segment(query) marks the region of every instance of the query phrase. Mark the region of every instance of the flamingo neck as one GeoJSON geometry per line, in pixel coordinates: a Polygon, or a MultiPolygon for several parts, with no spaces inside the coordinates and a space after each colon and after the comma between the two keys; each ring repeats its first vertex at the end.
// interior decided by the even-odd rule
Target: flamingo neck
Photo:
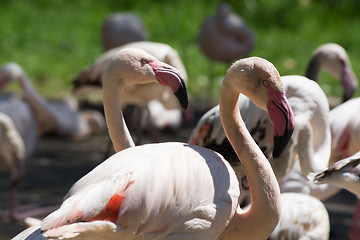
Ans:
{"type": "Polygon", "coordinates": [[[310,79],[316,82],[318,81],[318,73],[320,69],[320,61],[319,56],[315,55],[317,56],[313,56],[308,64],[305,76],[310,79]]]}
{"type": "Polygon", "coordinates": [[[124,87],[122,83],[121,78],[116,78],[106,73],[104,77],[103,90],[103,100],[105,117],[110,137],[114,147],[115,151],[118,152],[122,150],[130,147],[134,147],[135,145],[130,134],[125,122],[122,111],[122,104],[120,98],[122,92],[124,87]]]}
{"type": "Polygon", "coordinates": [[[302,120],[298,117],[296,120],[296,132],[293,137],[298,139],[297,150],[300,160],[301,170],[304,176],[306,176],[311,172],[318,172],[322,171],[327,168],[331,150],[330,149],[331,146],[329,137],[324,136],[323,139],[324,142],[322,146],[317,146],[317,149],[314,148],[314,137],[313,130],[309,122],[302,120]]]}
{"type": "Polygon", "coordinates": [[[25,74],[23,74],[18,78],[23,94],[25,100],[29,105],[34,113],[34,114],[39,126],[39,134],[41,135],[47,132],[54,131],[57,126],[57,122],[56,118],[52,112],[46,100],[40,95],[37,92],[25,74]]]}
{"type": "Polygon", "coordinates": [[[251,195],[251,207],[249,211],[245,213],[239,213],[235,215],[230,224],[228,233],[226,239],[241,239],[238,235],[239,231],[233,230],[240,226],[242,227],[241,233],[246,234],[242,239],[254,239],[267,238],[276,226],[278,222],[280,211],[280,199],[279,201],[280,192],[278,183],[269,162],[265,157],[251,136],[246,127],[244,122],[241,117],[237,103],[239,94],[231,89],[231,84],[226,84],[226,77],[220,92],[219,103],[221,120],[226,134],[242,165],[248,181],[251,195]],[[263,226],[261,232],[256,226],[263,226]]]}

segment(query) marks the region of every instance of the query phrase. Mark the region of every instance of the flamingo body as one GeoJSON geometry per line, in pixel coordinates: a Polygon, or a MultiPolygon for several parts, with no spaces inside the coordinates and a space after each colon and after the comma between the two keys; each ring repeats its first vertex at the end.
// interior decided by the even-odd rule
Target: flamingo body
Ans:
{"type": "Polygon", "coordinates": [[[232,10],[229,5],[224,3],[219,6],[217,14],[206,19],[202,25],[199,35],[199,45],[204,54],[212,60],[230,63],[236,59],[246,56],[254,48],[254,37],[252,32],[247,27],[243,20],[239,16],[232,12],[232,10]]]}
{"type": "Polygon", "coordinates": [[[309,195],[297,193],[282,193],[280,197],[282,206],[282,211],[280,220],[277,226],[269,238],[269,240],[292,239],[307,239],[328,240],[330,233],[330,222],[328,213],[323,203],[319,200],[309,195]]]}
{"type": "Polygon", "coordinates": [[[78,111],[78,109],[64,102],[48,102],[37,92],[30,82],[21,66],[16,63],[8,63],[3,65],[0,71],[0,89],[4,88],[8,83],[14,80],[19,81],[24,99],[31,109],[37,122],[39,135],[52,134],[58,136],[79,140],[86,139],[87,137],[101,133],[105,127],[105,122],[104,118],[99,112],[93,111],[78,111]]]}
{"type": "Polygon", "coordinates": [[[332,149],[331,154],[330,165],[334,164],[337,161],[348,157],[356,153],[360,150],[360,122],[359,118],[360,110],[360,98],[355,98],[341,104],[334,108],[330,112],[330,116],[332,139],[332,149]]]}
{"type": "Polygon", "coordinates": [[[52,229],[57,233],[62,226],[69,228],[72,224],[74,228],[81,227],[81,222],[91,222],[95,225],[104,220],[117,225],[116,238],[135,239],[179,239],[191,236],[200,238],[215,239],[222,232],[223,224],[227,225],[235,211],[239,193],[238,184],[235,174],[229,165],[220,155],[201,147],[178,143],[165,143],[163,144],[150,144],[126,149],[114,155],[107,160],[77,182],[68,193],[60,209],[51,214],[42,221],[41,228],[47,237],[61,237],[51,235],[52,229]],[[91,203],[87,199],[92,199],[91,203]]]}
{"type": "Polygon", "coordinates": [[[147,40],[147,32],[142,21],[138,15],[134,13],[130,12],[126,12],[124,13],[117,13],[113,14],[106,18],[102,26],[102,42],[104,50],[108,50],[131,42],[147,40]]]}

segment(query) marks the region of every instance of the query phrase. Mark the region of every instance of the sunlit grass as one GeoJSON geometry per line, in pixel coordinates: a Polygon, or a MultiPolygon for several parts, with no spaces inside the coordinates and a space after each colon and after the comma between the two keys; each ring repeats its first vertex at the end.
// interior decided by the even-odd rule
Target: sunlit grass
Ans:
{"type": "MultiPolygon", "coordinates": [[[[197,34],[204,18],[215,12],[219,1],[193,1],[189,0],[179,1],[118,1],[114,0],[100,1],[80,0],[82,1],[44,0],[19,0],[15,1],[0,0],[0,64],[10,61],[15,61],[22,65],[41,93],[48,97],[57,97],[70,95],[71,80],[82,69],[93,62],[102,52],[100,30],[102,22],[111,12],[133,11],[139,14],[149,32],[149,40],[167,43],[177,49],[185,64],[189,77],[188,89],[193,99],[216,99],[221,79],[228,66],[219,62],[213,66],[201,52],[197,44],[197,34]],[[209,79],[209,71],[211,67],[215,79],[209,79]]],[[[236,1],[228,1],[233,7],[234,11],[241,15],[256,34],[256,46],[251,55],[267,58],[277,67],[281,75],[296,74],[303,75],[311,53],[318,45],[328,42],[335,42],[344,46],[347,50],[356,75],[360,76],[360,50],[358,46],[360,39],[360,15],[357,14],[360,7],[355,0],[342,1],[310,0],[289,1],[285,0],[252,0],[236,1]]],[[[321,73],[320,82],[327,94],[341,96],[339,83],[326,74],[321,73]]]]}

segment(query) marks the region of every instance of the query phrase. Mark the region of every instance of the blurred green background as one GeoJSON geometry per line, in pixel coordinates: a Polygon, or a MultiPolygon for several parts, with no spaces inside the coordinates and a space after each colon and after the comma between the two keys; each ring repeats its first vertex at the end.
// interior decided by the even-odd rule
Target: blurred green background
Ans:
{"type": "MultiPolygon", "coordinates": [[[[188,89],[193,100],[201,100],[216,99],[220,82],[228,66],[220,63],[215,65],[215,83],[212,91],[204,91],[210,85],[208,79],[210,63],[200,50],[197,43],[197,36],[203,20],[216,12],[219,1],[200,0],[164,1],[159,0],[145,1],[105,0],[101,1],[89,0],[0,0],[0,64],[11,61],[21,64],[40,93],[47,97],[56,98],[71,94],[71,80],[86,66],[91,64],[102,52],[100,31],[104,19],[113,12],[134,11],[141,17],[149,34],[149,40],[169,44],[178,51],[183,60],[189,75],[188,89]]],[[[303,75],[312,52],[320,44],[334,42],[343,46],[348,52],[355,74],[360,78],[360,13],[360,2],[355,0],[231,0],[228,2],[236,13],[240,15],[256,35],[256,46],[250,55],[266,58],[277,67],[281,75],[295,74],[303,75]]],[[[340,83],[324,72],[321,72],[319,77],[321,85],[327,94],[340,97],[342,92],[340,83]]],[[[355,96],[360,96],[358,90],[355,96]]]]}

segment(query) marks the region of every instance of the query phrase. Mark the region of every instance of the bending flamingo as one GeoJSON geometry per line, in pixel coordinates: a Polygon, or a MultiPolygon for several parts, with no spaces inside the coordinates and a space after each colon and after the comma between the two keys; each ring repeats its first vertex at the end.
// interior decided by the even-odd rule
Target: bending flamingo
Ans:
{"type": "MultiPolygon", "coordinates": [[[[119,52],[107,69],[104,78],[104,102],[106,119],[112,140],[117,153],[101,164],[81,179],[72,187],[60,209],[52,213],[42,221],[40,229],[32,233],[30,237],[42,236],[56,238],[84,238],[161,239],[217,239],[230,221],[242,231],[238,232],[236,238],[248,239],[253,238],[264,239],[268,237],[278,222],[279,212],[279,189],[270,165],[247,131],[236,105],[239,92],[250,95],[259,106],[268,111],[272,119],[277,119],[276,130],[279,138],[280,150],[287,142],[287,131],[291,131],[285,124],[292,116],[286,113],[289,108],[286,103],[279,75],[274,66],[265,60],[258,58],[251,58],[238,61],[229,69],[221,89],[220,97],[221,115],[226,133],[237,152],[247,174],[252,196],[252,206],[248,212],[239,211],[235,214],[238,203],[239,189],[237,178],[229,164],[217,153],[205,148],[181,143],[171,143],[149,144],[135,147],[127,130],[121,112],[121,104],[118,98],[126,84],[153,82],[169,85],[186,108],[187,103],[185,99],[184,87],[177,70],[157,60],[150,55],[137,49],[126,49],[119,52]],[[256,85],[260,88],[256,93],[251,91],[256,85]],[[257,227],[261,223],[261,230],[257,227]]],[[[236,236],[230,236],[225,232],[223,236],[228,239],[236,236]]],[[[21,233],[15,240],[24,237],[21,233]]]]}
{"type": "Polygon", "coordinates": [[[118,47],[131,42],[140,41],[144,41],[148,39],[148,34],[140,17],[136,13],[130,12],[123,12],[121,13],[116,13],[112,14],[106,18],[103,24],[101,29],[102,37],[102,45],[105,51],[118,47]]]}
{"type": "Polygon", "coordinates": [[[2,100],[0,103],[0,167],[11,171],[10,180],[10,184],[9,207],[8,211],[0,210],[2,216],[8,216],[12,218],[19,219],[27,216],[25,212],[20,212],[17,203],[17,189],[24,171],[24,163],[33,153],[37,144],[38,138],[38,126],[34,115],[30,108],[25,102],[18,98],[12,97],[2,100]]]}
{"type": "MultiPolygon", "coordinates": [[[[137,138],[135,142],[141,143],[143,137],[142,133],[145,129],[151,132],[154,143],[158,141],[158,132],[153,130],[162,130],[162,127],[172,126],[174,130],[180,127],[183,117],[183,113],[179,105],[177,100],[173,95],[169,89],[158,84],[148,83],[150,84],[132,85],[126,87],[121,97],[123,108],[133,105],[139,110],[137,117],[135,114],[134,120],[130,121],[130,129],[135,129],[137,138]],[[147,116],[146,121],[142,120],[147,116]]],[[[154,56],[158,59],[178,69],[184,77],[185,83],[187,80],[187,73],[183,63],[176,50],[167,44],[154,42],[142,41],[126,44],[108,51],[102,55],[90,66],[86,68],[77,75],[73,81],[74,89],[74,93],[79,94],[96,89],[100,91],[103,80],[103,73],[115,54],[120,50],[126,48],[138,48],[143,50],[154,56]]],[[[131,115],[124,114],[126,119],[130,120],[131,115]]],[[[188,110],[186,113],[190,113],[188,110]]]]}
{"type": "Polygon", "coordinates": [[[221,61],[229,64],[235,60],[246,56],[251,52],[255,44],[254,33],[248,28],[243,20],[239,16],[234,13],[229,5],[225,3],[221,3],[215,16],[211,16],[204,21],[201,27],[198,39],[199,44],[202,51],[208,58],[214,61],[221,61]]]}
{"type": "Polygon", "coordinates": [[[36,91],[29,80],[21,66],[16,63],[5,63],[0,70],[0,90],[6,86],[10,81],[15,80],[19,81],[24,99],[28,103],[32,110],[38,123],[37,123],[40,136],[47,134],[53,134],[57,136],[66,137],[77,140],[85,139],[93,135],[101,134],[105,128],[105,121],[103,115],[99,112],[90,110],[78,111],[77,109],[73,109],[65,103],[59,102],[48,102],[40,95],[36,91]]]}
{"type": "MultiPolygon", "coordinates": [[[[322,205],[314,197],[305,195],[310,193],[317,197],[325,194],[330,196],[339,189],[330,185],[320,187],[306,180],[307,174],[315,169],[323,169],[327,167],[330,155],[331,139],[329,116],[329,106],[326,96],[317,83],[301,76],[283,76],[284,91],[295,117],[295,128],[287,146],[281,155],[275,158],[271,154],[274,142],[272,138],[273,132],[271,122],[265,111],[259,108],[244,96],[240,96],[238,106],[248,129],[253,138],[268,159],[280,184],[281,192],[299,192],[299,205],[304,204],[317,206],[322,205]]],[[[240,204],[246,207],[250,202],[250,195],[246,177],[232,147],[226,137],[219,116],[219,105],[204,114],[193,131],[188,142],[215,150],[225,157],[235,169],[240,182],[241,192],[240,204]]],[[[320,212],[311,211],[304,219],[305,214],[300,211],[282,211],[280,222],[272,236],[275,240],[279,233],[310,236],[322,236],[316,239],[325,239],[329,234],[329,222],[325,220],[328,213],[321,208],[320,212]],[[323,219],[319,221],[319,216],[323,219]]],[[[291,208],[298,209],[293,201],[288,200],[288,194],[282,198],[284,208],[291,208]]]]}
{"type": "Polygon", "coordinates": [[[349,58],[344,48],[338,44],[332,43],[328,43],[322,45],[315,49],[313,53],[310,61],[307,68],[305,76],[315,81],[318,81],[318,74],[320,69],[324,69],[329,73],[335,78],[340,80],[343,88],[343,100],[344,102],[348,100],[352,97],[356,90],[358,86],[358,81],[352,69],[349,58]]]}

